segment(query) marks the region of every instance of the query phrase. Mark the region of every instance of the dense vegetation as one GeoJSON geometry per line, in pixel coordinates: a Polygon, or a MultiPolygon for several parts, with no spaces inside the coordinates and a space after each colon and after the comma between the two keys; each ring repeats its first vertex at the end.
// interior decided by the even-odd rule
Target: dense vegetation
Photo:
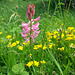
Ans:
{"type": "MultiPolygon", "coordinates": [[[[75,75],[75,62],[74,64],[75,58],[75,9],[71,7],[71,0],[69,0],[68,6],[65,8],[64,0],[0,0],[0,75],[75,75]],[[29,40],[26,44],[25,42],[25,39],[22,37],[21,32],[23,31],[22,28],[22,22],[27,23],[28,23],[29,20],[28,19],[26,16],[27,6],[33,3],[35,6],[35,14],[33,18],[34,19],[40,16],[39,24],[39,28],[40,32],[34,43],[30,45],[30,41],[29,40]]],[[[34,24],[36,23],[38,22],[34,22],[34,24]]]]}

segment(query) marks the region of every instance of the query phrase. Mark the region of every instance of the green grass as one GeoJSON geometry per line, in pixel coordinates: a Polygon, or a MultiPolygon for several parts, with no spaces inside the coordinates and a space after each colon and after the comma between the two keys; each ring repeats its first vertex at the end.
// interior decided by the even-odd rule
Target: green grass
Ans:
{"type": "Polygon", "coordinates": [[[31,75],[73,75],[75,74],[74,70],[75,71],[74,67],[75,65],[74,61],[75,59],[75,39],[75,17],[74,12],[75,14],[75,9],[69,10],[67,14],[67,12],[68,11],[63,8],[61,9],[59,5],[63,5],[62,3],[57,6],[56,9],[56,11],[51,4],[49,8],[49,1],[48,0],[44,0],[45,6],[47,8],[44,8],[44,7],[41,0],[25,0],[27,1],[17,0],[16,1],[14,0],[10,1],[6,0],[7,1],[3,0],[1,1],[0,2],[0,32],[2,32],[2,34],[0,34],[0,75],[28,75],[26,74],[31,75]],[[22,37],[21,34],[22,30],[22,26],[21,25],[22,21],[24,22],[28,22],[28,20],[26,16],[27,6],[33,3],[35,6],[35,16],[32,18],[37,18],[40,14],[41,18],[39,22],[40,23],[39,27],[41,31],[37,38],[35,40],[34,44],[32,44],[32,48],[31,50],[30,45],[29,43],[24,45],[21,43],[25,41],[22,37]],[[30,66],[32,67],[27,67],[26,65],[30,60],[30,62],[35,60],[39,62],[39,66],[37,67],[34,65],[30,66]],[[18,41],[19,41],[19,44],[18,44],[11,48],[12,47],[8,47],[8,44],[11,40],[11,43],[18,41]],[[72,37],[74,39],[68,40],[64,40],[67,38],[66,34],[73,34],[72,37]],[[39,45],[41,44],[43,46],[41,47],[36,50],[34,48],[35,45],[39,45]],[[18,49],[18,45],[23,46],[23,50],[22,51],[18,49]],[[11,39],[8,40],[6,37],[7,35],[11,35],[11,39]],[[45,44],[47,48],[44,51],[43,48],[44,44],[45,44]],[[44,59],[46,63],[44,64],[40,63],[40,61],[43,61],[44,59]],[[74,29],[70,30],[69,31],[68,27],[74,27],[74,29]],[[62,51],[57,49],[60,48],[61,48],[64,47],[64,50],[62,51]],[[52,48],[49,48],[49,44],[50,46],[52,42],[53,43],[52,48]],[[50,37],[47,32],[49,31],[51,33],[50,37]],[[53,34],[55,33],[53,32],[58,31],[58,34],[53,34]],[[73,43],[73,47],[70,47],[71,43],[73,43]],[[62,38],[61,34],[64,34],[64,37],[62,38]],[[33,55],[31,56],[30,57],[30,52],[33,55]],[[16,9],[16,6],[18,6],[18,9],[16,9]],[[69,33],[65,33],[66,30],[69,33]],[[55,35],[58,37],[54,38],[55,35]],[[60,30],[63,29],[63,31],[60,30]],[[51,40],[50,42],[48,41],[51,40]],[[62,13],[61,11],[62,9],[62,13]],[[58,35],[59,33],[59,37],[58,35]],[[49,40],[48,38],[49,36],[49,40]],[[3,39],[3,43],[2,41],[3,39]],[[54,45],[55,43],[55,47],[54,45]],[[64,25],[61,25],[62,24],[64,25]],[[13,38],[14,37],[16,38],[13,38]],[[56,74],[53,74],[54,73],[56,74]]]}

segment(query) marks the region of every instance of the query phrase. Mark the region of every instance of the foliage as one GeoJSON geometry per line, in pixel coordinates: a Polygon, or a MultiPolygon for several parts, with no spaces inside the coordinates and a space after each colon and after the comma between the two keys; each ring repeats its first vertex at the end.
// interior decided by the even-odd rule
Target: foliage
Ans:
{"type": "Polygon", "coordinates": [[[54,0],[49,1],[47,0],[43,0],[45,3],[45,9],[44,7],[41,0],[35,0],[37,1],[31,0],[32,1],[26,0],[24,1],[20,0],[17,2],[18,0],[15,2],[14,0],[12,1],[6,1],[6,2],[2,0],[3,1],[0,1],[0,21],[0,75],[32,75],[30,74],[35,75],[75,75],[74,69],[75,63],[74,64],[75,56],[75,19],[75,11],[73,10],[69,10],[70,7],[67,8],[69,9],[61,9],[61,6],[64,5],[61,0],[54,0]],[[32,49],[30,48],[30,44],[29,42],[25,43],[24,40],[21,35],[22,30],[22,26],[21,23],[24,22],[28,22],[28,20],[26,17],[27,6],[33,3],[35,6],[35,15],[33,18],[33,19],[40,15],[39,27],[40,31],[39,35],[38,36],[35,40],[35,41],[32,45],[32,49]],[[52,8],[51,5],[53,5],[52,1],[54,1],[55,7],[56,8],[52,8]]]}

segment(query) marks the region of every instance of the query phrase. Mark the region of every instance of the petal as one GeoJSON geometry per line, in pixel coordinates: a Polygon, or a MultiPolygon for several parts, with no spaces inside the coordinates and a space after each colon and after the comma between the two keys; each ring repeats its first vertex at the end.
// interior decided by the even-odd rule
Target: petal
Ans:
{"type": "Polygon", "coordinates": [[[31,39],[29,38],[27,39],[26,39],[25,43],[26,43],[31,39]]]}
{"type": "Polygon", "coordinates": [[[35,31],[35,34],[39,34],[40,33],[40,29],[39,31],[35,31]]]}
{"type": "Polygon", "coordinates": [[[33,20],[34,21],[39,21],[40,19],[40,15],[39,17],[33,20]]]}
{"type": "Polygon", "coordinates": [[[39,26],[39,22],[38,22],[33,26],[37,26],[38,27],[39,26]]]}
{"type": "Polygon", "coordinates": [[[21,36],[24,38],[25,38],[29,35],[25,34],[23,33],[25,32],[21,32],[21,36]]]}
{"type": "Polygon", "coordinates": [[[22,24],[23,28],[30,25],[28,24],[30,23],[23,23],[22,21],[22,24]]]}

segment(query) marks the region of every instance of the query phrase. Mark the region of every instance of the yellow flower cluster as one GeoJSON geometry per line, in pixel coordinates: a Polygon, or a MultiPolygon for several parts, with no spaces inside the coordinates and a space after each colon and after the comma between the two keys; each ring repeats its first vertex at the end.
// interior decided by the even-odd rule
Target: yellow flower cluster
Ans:
{"type": "Polygon", "coordinates": [[[69,28],[65,31],[66,35],[66,39],[64,40],[72,41],[70,40],[75,40],[75,32],[74,27],[67,27],[69,28]]]}
{"type": "MultiPolygon", "coordinates": [[[[48,41],[49,41],[50,43],[52,38],[56,39],[59,35],[59,32],[56,30],[51,32],[47,31],[46,34],[46,36],[48,41]]],[[[63,34],[62,37],[63,39],[63,34]]]]}
{"type": "Polygon", "coordinates": [[[64,47],[60,48],[58,48],[58,50],[63,51],[64,51],[64,47]]]}
{"type": "MultiPolygon", "coordinates": [[[[40,48],[42,48],[42,44],[38,45],[34,45],[34,48],[32,49],[36,49],[36,50],[40,48]]],[[[55,47],[55,44],[51,43],[48,45],[51,50],[54,45],[55,47]]],[[[43,50],[47,49],[47,47],[44,43],[43,50]]]]}
{"type": "MultiPolygon", "coordinates": [[[[33,65],[37,67],[39,66],[39,62],[34,60],[35,61],[31,61],[26,64],[26,66],[31,67],[33,65]]],[[[40,61],[40,63],[44,64],[47,63],[43,60],[44,61],[40,61]]]]}
{"type": "Polygon", "coordinates": [[[23,50],[23,46],[18,46],[19,51],[20,50],[23,50]]]}
{"type": "Polygon", "coordinates": [[[73,28],[75,27],[68,27],[68,31],[69,29],[70,31],[75,29],[73,28]]]}
{"type": "Polygon", "coordinates": [[[15,41],[17,42],[13,42],[12,45],[10,41],[7,46],[12,48],[13,47],[17,45],[18,43],[19,45],[19,41],[15,41]]]}
{"type": "MultiPolygon", "coordinates": [[[[42,48],[42,44],[38,45],[34,45],[34,48],[32,49],[36,49],[36,50],[40,48],[42,48]]],[[[46,45],[44,43],[43,50],[47,49],[46,45]]]]}
{"type": "Polygon", "coordinates": [[[43,60],[44,61],[41,61],[39,62],[44,64],[47,63],[43,60]]]}
{"type": "Polygon", "coordinates": [[[27,62],[29,63],[25,65],[27,66],[30,67],[33,65],[37,67],[39,66],[39,62],[38,62],[34,60],[34,61],[27,62]]]}
{"type": "Polygon", "coordinates": [[[38,45],[34,45],[34,48],[32,49],[36,49],[36,50],[40,48],[42,48],[42,44],[38,45]]]}
{"type": "Polygon", "coordinates": [[[12,45],[10,41],[9,44],[7,46],[12,48],[13,47],[17,45],[19,46],[18,47],[19,50],[23,50],[23,46],[18,45],[19,44],[19,41],[15,41],[17,42],[13,42],[12,45]]]}
{"type": "Polygon", "coordinates": [[[54,45],[55,47],[55,44],[51,43],[48,45],[51,50],[54,45]]]}
{"type": "MultiPolygon", "coordinates": [[[[73,40],[75,39],[75,31],[74,27],[68,27],[67,30],[65,30],[65,33],[63,33],[64,31],[62,31],[61,38],[64,38],[64,35],[66,37],[65,40],[70,40],[68,41],[73,40]]],[[[55,39],[60,38],[60,29],[58,29],[56,30],[51,32],[47,31],[46,34],[47,39],[50,43],[51,41],[51,39],[54,38],[55,39]],[[57,32],[57,30],[58,30],[58,31],[57,32]]],[[[62,30],[62,29],[61,28],[61,30],[62,30]]]]}
{"type": "Polygon", "coordinates": [[[73,48],[75,48],[75,44],[71,43],[70,47],[73,48]]]}

